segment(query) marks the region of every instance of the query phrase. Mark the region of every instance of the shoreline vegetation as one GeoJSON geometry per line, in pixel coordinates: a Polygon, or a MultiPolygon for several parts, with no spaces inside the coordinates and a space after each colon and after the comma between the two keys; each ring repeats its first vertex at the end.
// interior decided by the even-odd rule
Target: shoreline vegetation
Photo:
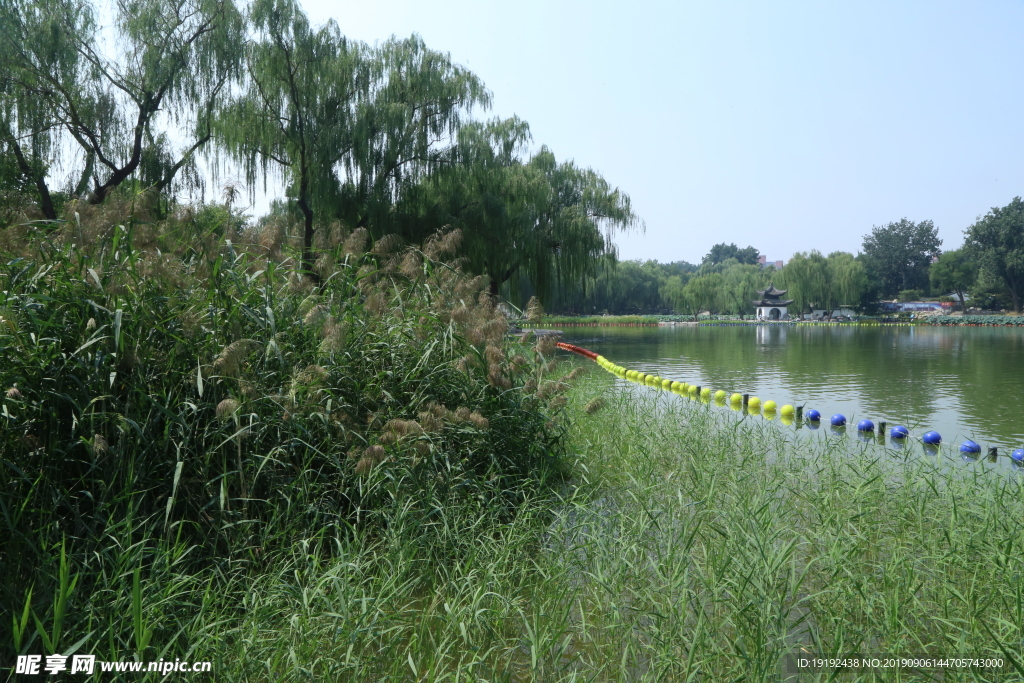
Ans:
{"type": "MultiPolygon", "coordinates": [[[[0,596],[14,618],[0,620],[3,667],[20,654],[89,653],[103,660],[210,660],[223,681],[242,665],[247,616],[259,611],[252,585],[283,598],[269,577],[299,575],[353,553],[366,560],[367,583],[399,576],[424,597],[450,566],[472,561],[481,539],[519,529],[568,474],[562,418],[565,392],[581,371],[565,374],[550,338],[509,343],[507,322],[486,290],[487,278],[465,275],[451,260],[461,240],[457,229],[438,233],[417,247],[390,236],[371,242],[366,231],[320,233],[317,286],[297,270],[298,239],[274,254],[255,233],[221,229],[198,233],[192,221],[108,225],[84,221],[25,228],[18,253],[9,253],[0,272],[0,382],[2,386],[0,596]],[[402,546],[400,557],[387,554],[394,543],[402,546]],[[395,561],[396,572],[376,571],[395,561]]],[[[284,657],[288,648],[257,664],[275,680],[290,680],[307,666],[284,657]]],[[[367,649],[382,636],[368,623],[367,649]]]]}
{"type": "Polygon", "coordinates": [[[947,446],[936,459],[824,441],[798,441],[768,421],[727,421],[699,403],[668,400],[639,386],[619,391],[606,376],[554,354],[554,338],[512,339],[481,278],[468,277],[447,261],[457,249],[457,232],[440,233],[420,247],[339,232],[321,245],[321,285],[296,277],[295,260],[271,258],[244,234],[199,234],[130,224],[95,233],[78,246],[75,224],[35,237],[2,269],[3,490],[2,591],[13,618],[0,622],[5,667],[19,654],[77,651],[106,660],[210,660],[218,680],[529,681],[780,680],[787,652],[954,654],[1002,659],[1003,670],[961,673],[961,680],[991,681],[1024,674],[1019,647],[1024,636],[1023,479],[963,471],[947,446]]]}
{"type": "Polygon", "coordinates": [[[537,319],[517,321],[513,323],[523,328],[594,326],[655,326],[669,324],[710,325],[853,325],[873,326],[884,325],[947,326],[1024,326],[1024,316],[1006,315],[941,315],[925,316],[913,319],[908,316],[878,317],[861,316],[858,320],[848,321],[812,320],[792,320],[778,321],[743,319],[734,315],[699,315],[695,321],[694,316],[678,315],[576,316],[545,315],[537,319]]]}

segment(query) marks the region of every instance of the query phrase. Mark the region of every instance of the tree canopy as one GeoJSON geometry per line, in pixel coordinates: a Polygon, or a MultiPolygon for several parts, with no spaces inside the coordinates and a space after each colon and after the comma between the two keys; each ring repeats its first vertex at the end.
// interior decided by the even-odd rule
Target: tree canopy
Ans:
{"type": "Polygon", "coordinates": [[[714,245],[709,252],[704,257],[702,261],[702,265],[708,264],[713,265],[722,263],[730,259],[735,259],[738,263],[752,265],[758,263],[759,256],[759,252],[755,247],[751,246],[741,249],[734,243],[727,244],[723,243],[719,243],[714,245]]]}
{"type": "Polygon", "coordinates": [[[841,306],[859,304],[867,284],[867,277],[863,265],[851,254],[844,252],[833,252],[826,257],[816,250],[806,253],[797,252],[779,273],[778,282],[787,288],[789,297],[793,299],[795,311],[804,311],[810,308],[818,308],[832,311],[841,306]]]}
{"type": "Polygon", "coordinates": [[[606,261],[603,257],[613,254],[612,232],[642,225],[633,212],[628,196],[610,185],[595,170],[579,168],[571,162],[558,162],[553,152],[545,146],[527,159],[522,156],[530,137],[528,125],[516,118],[464,125],[450,156],[451,162],[430,175],[408,209],[418,209],[416,224],[424,226],[447,224],[464,229],[464,253],[471,270],[489,275],[491,293],[496,295],[505,282],[517,290],[520,276],[526,276],[535,291],[544,297],[556,286],[583,283],[586,278],[595,276],[606,261]]]}
{"type": "Polygon", "coordinates": [[[972,257],[967,248],[944,252],[936,262],[931,265],[930,272],[930,279],[933,292],[941,294],[948,292],[956,293],[962,309],[965,305],[965,294],[973,286],[977,279],[979,267],[976,259],[972,257]]]}
{"type": "Polygon", "coordinates": [[[966,241],[964,246],[976,255],[983,267],[1004,283],[1012,298],[1015,312],[1021,313],[1021,297],[1024,292],[1024,202],[1018,195],[1006,207],[994,207],[965,231],[966,241]]]}
{"type": "Polygon", "coordinates": [[[877,284],[880,297],[893,298],[900,290],[919,289],[927,290],[929,282],[929,269],[932,258],[939,255],[942,242],[932,221],[927,220],[916,223],[905,218],[897,222],[891,222],[884,226],[875,226],[863,241],[864,261],[870,277],[877,284]]]}
{"type": "Polygon", "coordinates": [[[34,186],[43,216],[57,218],[48,183],[60,166],[65,167],[67,193],[89,194],[89,202],[102,203],[111,191],[132,177],[159,190],[169,187],[181,170],[193,163],[196,152],[210,141],[213,109],[238,72],[243,42],[243,19],[231,0],[119,0],[115,7],[116,48],[106,50],[92,5],[84,0],[0,0],[0,138],[16,159],[21,173],[34,186]],[[171,137],[186,140],[183,148],[175,150],[171,137]],[[76,153],[66,154],[65,146],[77,147],[76,153]]]}

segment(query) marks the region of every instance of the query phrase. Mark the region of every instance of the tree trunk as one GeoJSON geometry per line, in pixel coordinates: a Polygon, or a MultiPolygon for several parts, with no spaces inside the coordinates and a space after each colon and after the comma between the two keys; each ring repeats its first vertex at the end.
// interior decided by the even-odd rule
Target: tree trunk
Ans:
{"type": "Polygon", "coordinates": [[[313,213],[307,202],[304,198],[300,198],[297,203],[303,215],[304,219],[303,249],[302,256],[302,268],[305,272],[315,283],[319,284],[320,278],[314,271],[313,238],[314,238],[313,213]]]}
{"type": "Polygon", "coordinates": [[[29,163],[19,145],[12,135],[8,135],[8,144],[14,153],[18,167],[24,176],[32,181],[36,188],[39,207],[46,219],[51,220],[57,220],[57,216],[52,202],[52,198],[42,172],[38,171],[29,163]]]}

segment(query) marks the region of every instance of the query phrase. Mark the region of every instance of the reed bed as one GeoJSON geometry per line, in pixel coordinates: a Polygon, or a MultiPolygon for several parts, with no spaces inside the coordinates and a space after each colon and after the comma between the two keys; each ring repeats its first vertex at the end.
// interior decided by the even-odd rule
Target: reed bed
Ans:
{"type": "MultiPolygon", "coordinates": [[[[103,660],[215,659],[218,675],[231,679],[238,666],[245,616],[265,609],[258,595],[304,597],[283,586],[350,555],[381,557],[368,584],[399,578],[425,595],[449,565],[477,556],[481,539],[508,525],[518,529],[524,502],[543,495],[565,477],[562,407],[569,380],[555,373],[553,341],[513,342],[481,279],[466,276],[450,261],[459,234],[442,232],[418,248],[388,236],[372,244],[362,229],[320,245],[318,274],[299,276],[282,238],[184,219],[155,226],[129,220],[105,230],[76,222],[22,226],[16,254],[10,247],[0,272],[0,401],[0,576],[2,666],[11,665],[18,654],[85,653],[103,660]]],[[[285,658],[294,677],[311,665],[294,652],[285,658]]]]}
{"type": "Polygon", "coordinates": [[[448,562],[422,562],[423,517],[399,515],[383,534],[338,542],[307,538],[267,559],[266,569],[246,579],[221,579],[217,592],[193,603],[187,625],[195,650],[214,657],[223,680],[482,681],[1019,681],[1024,610],[1020,558],[1022,499],[1019,475],[963,471],[959,459],[925,459],[877,449],[850,449],[843,440],[811,445],[762,420],[729,421],[698,404],[678,401],[659,406],[643,389],[620,394],[603,377],[590,379],[572,393],[569,406],[576,478],[557,487],[536,488],[521,499],[517,515],[507,520],[481,517],[479,508],[439,507],[435,532],[468,549],[448,562]],[[791,653],[992,656],[1007,662],[1001,671],[900,672],[789,676],[782,662],[791,653]],[[230,608],[236,600],[246,607],[241,615],[230,608]]]}
{"type": "Polygon", "coordinates": [[[1024,493],[1019,472],[965,470],[950,452],[934,459],[836,441],[798,441],[778,425],[758,419],[729,420],[697,402],[680,401],[554,361],[551,341],[512,342],[478,282],[439,261],[451,235],[416,249],[348,235],[327,246],[319,285],[296,279],[284,261],[219,237],[201,249],[138,247],[129,225],[84,248],[51,233],[4,268],[1,377],[4,388],[0,556],[3,571],[0,639],[5,665],[18,653],[80,652],[106,659],[212,660],[216,681],[805,681],[1021,681],[1024,634],[1024,493]],[[823,654],[966,655],[1003,658],[1004,670],[786,676],[784,656],[801,651],[823,654]]]}

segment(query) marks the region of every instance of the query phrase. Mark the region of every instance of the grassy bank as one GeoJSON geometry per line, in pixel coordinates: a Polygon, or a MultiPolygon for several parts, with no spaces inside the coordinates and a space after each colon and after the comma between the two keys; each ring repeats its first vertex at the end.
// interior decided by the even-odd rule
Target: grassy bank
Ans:
{"type": "Polygon", "coordinates": [[[632,326],[655,325],[659,324],[659,317],[646,315],[600,316],[567,316],[545,315],[534,321],[521,321],[517,323],[524,327],[537,327],[571,325],[592,326],[596,325],[605,326],[632,326]]]}
{"type": "MultiPolygon", "coordinates": [[[[1024,541],[1022,482],[1020,475],[968,473],[951,453],[934,460],[870,447],[851,455],[844,441],[815,445],[793,439],[791,432],[758,419],[735,423],[698,404],[673,399],[656,407],[650,391],[638,387],[626,397],[604,397],[608,404],[598,412],[578,415],[572,438],[592,474],[604,480],[597,500],[574,500],[549,530],[544,595],[536,608],[558,632],[546,644],[553,681],[571,671],[599,674],[592,680],[615,680],[625,669],[629,680],[774,680],[782,654],[798,646],[823,654],[978,654],[1020,659],[1024,635],[1024,561],[1017,550],[1024,541]]],[[[1007,664],[1007,672],[962,674],[952,680],[1020,680],[1024,669],[1007,664]]],[[[890,673],[871,680],[918,680],[890,673]]]]}
{"type": "MultiPolygon", "coordinates": [[[[653,393],[639,387],[629,396],[610,394],[606,377],[596,375],[570,397],[571,437],[579,476],[558,494],[538,487],[520,498],[515,516],[503,521],[479,516],[479,508],[440,507],[431,522],[463,552],[447,561],[423,561],[423,518],[398,514],[384,531],[325,542],[310,532],[267,556],[258,570],[153,585],[163,608],[146,614],[180,614],[195,655],[215,660],[219,680],[600,681],[776,681],[781,655],[799,646],[825,654],[970,654],[1020,660],[1024,615],[1020,520],[1024,511],[1020,478],[964,474],[959,460],[907,459],[872,447],[852,456],[843,445],[795,443],[788,432],[756,418],[736,424],[693,402],[653,403],[653,393]]],[[[962,672],[936,680],[989,681],[1021,679],[1009,663],[1003,672],[962,672]]],[[[857,680],[902,681],[933,678],[891,673],[857,680]]],[[[800,681],[854,679],[804,676],[800,681]]]]}
{"type": "MultiPolygon", "coordinates": [[[[762,419],[743,420],[639,385],[620,394],[605,373],[595,372],[565,395],[567,369],[553,362],[549,340],[529,346],[511,342],[479,282],[462,276],[441,260],[450,236],[418,248],[366,243],[358,233],[325,245],[319,286],[295,279],[285,259],[215,234],[187,240],[142,234],[130,226],[99,235],[88,249],[52,233],[4,269],[2,487],[3,655],[76,651],[107,660],[211,660],[217,681],[779,681],[779,658],[798,646],[824,654],[961,654],[1015,659],[1003,672],[961,672],[941,680],[1020,680],[1024,626],[1024,492],[1019,474],[965,472],[959,458],[922,458],[873,447],[850,453],[845,442],[794,440],[792,433],[762,419]]],[[[870,680],[921,680],[891,673],[870,680]]]]}

